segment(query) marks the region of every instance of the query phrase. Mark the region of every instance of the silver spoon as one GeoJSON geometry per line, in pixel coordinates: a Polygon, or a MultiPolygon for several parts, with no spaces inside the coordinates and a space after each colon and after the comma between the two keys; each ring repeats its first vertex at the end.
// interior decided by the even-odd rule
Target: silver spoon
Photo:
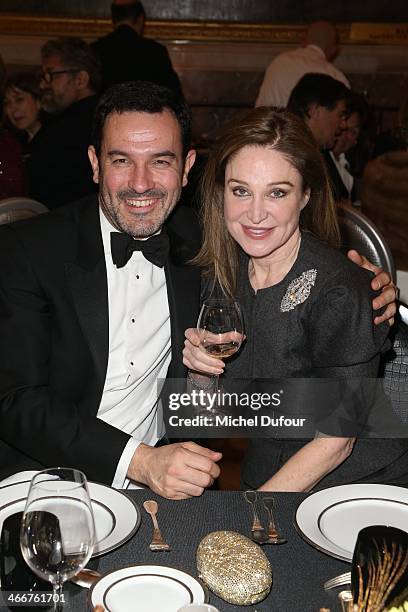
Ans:
{"type": "Polygon", "coordinates": [[[274,499],[271,497],[264,497],[263,500],[264,507],[266,508],[269,516],[268,537],[267,544],[283,544],[287,542],[287,540],[279,536],[276,526],[273,513],[274,505],[274,499]]]}
{"type": "Polygon", "coordinates": [[[151,551],[169,551],[170,547],[164,540],[159,528],[157,520],[156,515],[158,511],[158,503],[154,500],[148,500],[143,503],[143,506],[147,513],[150,514],[153,524],[153,538],[151,543],[149,547],[151,551]]]}
{"type": "Polygon", "coordinates": [[[252,505],[253,515],[253,521],[251,529],[251,536],[252,540],[259,544],[265,544],[268,540],[268,536],[265,531],[259,519],[256,508],[255,504],[257,499],[257,495],[256,491],[249,490],[244,492],[244,496],[246,500],[252,505]]]}

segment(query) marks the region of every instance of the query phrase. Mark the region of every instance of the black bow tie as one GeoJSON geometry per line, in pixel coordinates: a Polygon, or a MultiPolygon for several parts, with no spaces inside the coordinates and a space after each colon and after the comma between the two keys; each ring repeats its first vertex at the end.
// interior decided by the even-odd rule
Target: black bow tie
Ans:
{"type": "Polygon", "coordinates": [[[162,268],[166,260],[169,250],[169,240],[167,234],[162,232],[158,235],[153,236],[145,240],[136,240],[126,233],[111,232],[111,250],[113,263],[119,268],[125,266],[134,251],[141,251],[146,259],[155,265],[162,268]]]}

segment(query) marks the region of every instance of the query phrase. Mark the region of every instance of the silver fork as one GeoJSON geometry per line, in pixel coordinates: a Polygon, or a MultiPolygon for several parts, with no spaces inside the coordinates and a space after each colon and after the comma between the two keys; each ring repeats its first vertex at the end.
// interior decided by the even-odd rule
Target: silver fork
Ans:
{"type": "Polygon", "coordinates": [[[347,572],[342,574],[341,574],[332,578],[328,580],[324,583],[324,590],[330,590],[336,587],[345,585],[351,583],[351,572],[347,572]]]}
{"type": "Polygon", "coordinates": [[[169,551],[170,547],[164,540],[159,528],[156,516],[158,509],[158,503],[154,500],[148,500],[144,502],[143,506],[147,513],[150,514],[153,524],[154,529],[153,532],[153,537],[152,541],[149,546],[150,550],[155,551],[169,551]]]}
{"type": "Polygon", "coordinates": [[[253,515],[253,521],[251,529],[251,536],[254,541],[260,544],[265,544],[268,540],[268,536],[264,528],[261,524],[256,508],[255,504],[257,499],[257,495],[256,491],[248,490],[244,492],[245,499],[252,505],[253,515]]]}
{"type": "Polygon", "coordinates": [[[277,530],[275,521],[274,516],[274,499],[271,497],[263,497],[263,505],[267,510],[269,518],[268,533],[268,537],[267,544],[283,544],[287,542],[287,540],[279,535],[277,530]]]}

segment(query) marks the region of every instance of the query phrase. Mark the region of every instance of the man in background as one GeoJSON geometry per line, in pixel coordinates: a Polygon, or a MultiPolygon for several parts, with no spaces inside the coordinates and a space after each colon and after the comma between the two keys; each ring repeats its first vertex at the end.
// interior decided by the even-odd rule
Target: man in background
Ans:
{"type": "Polygon", "coordinates": [[[87,152],[91,137],[92,120],[97,101],[97,93],[100,87],[100,67],[98,59],[90,47],[81,38],[65,37],[59,39],[46,41],[41,50],[42,62],[42,71],[40,85],[43,109],[55,117],[43,132],[30,160],[30,196],[40,201],[51,209],[87,195],[95,191],[87,152]]]}
{"type": "Polygon", "coordinates": [[[278,55],[271,63],[267,69],[256,102],[255,106],[267,106],[286,107],[291,92],[300,79],[307,73],[321,73],[326,74],[350,87],[349,82],[343,73],[331,63],[338,53],[338,37],[335,27],[329,23],[322,20],[311,24],[306,33],[304,46],[278,55]]]}
{"type": "Polygon", "coordinates": [[[173,68],[166,48],[157,42],[144,37],[145,13],[142,3],[138,1],[126,0],[114,0],[111,6],[111,12],[114,31],[94,42],[91,46],[100,58],[102,69],[102,86],[104,90],[114,84],[135,80],[149,81],[165,86],[178,93],[182,92],[178,77],[173,68]]]}
{"type": "Polygon", "coordinates": [[[345,123],[345,127],[337,138],[334,146],[329,153],[338,173],[338,179],[343,198],[348,201],[355,202],[358,196],[358,185],[356,185],[355,174],[362,173],[368,154],[364,157],[364,152],[363,143],[359,143],[360,135],[362,130],[367,123],[368,115],[368,106],[363,96],[353,92],[350,92],[347,108],[347,117],[345,123]]]}
{"type": "Polygon", "coordinates": [[[321,74],[306,74],[300,80],[291,93],[287,106],[288,110],[301,117],[308,126],[321,150],[324,157],[330,180],[334,199],[338,201],[348,198],[348,194],[340,178],[333,160],[330,156],[329,152],[334,146],[337,138],[346,127],[347,109],[347,104],[349,96],[349,91],[343,83],[327,75],[321,74]]]}

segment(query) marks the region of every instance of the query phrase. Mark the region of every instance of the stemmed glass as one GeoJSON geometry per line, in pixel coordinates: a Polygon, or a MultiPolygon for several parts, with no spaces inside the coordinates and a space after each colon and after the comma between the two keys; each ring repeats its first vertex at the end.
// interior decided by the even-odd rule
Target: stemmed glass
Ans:
{"type": "MultiPolygon", "coordinates": [[[[242,314],[239,304],[235,300],[224,298],[226,299],[211,299],[204,302],[201,309],[197,324],[197,328],[200,338],[200,343],[206,352],[212,356],[220,359],[224,359],[229,357],[236,353],[240,348],[244,337],[244,328],[242,314]]],[[[215,383],[215,400],[214,407],[209,411],[211,415],[224,414],[219,408],[218,396],[219,376],[216,376],[215,383]]]]}
{"type": "Polygon", "coordinates": [[[53,468],[39,472],[31,481],[21,526],[20,543],[24,559],[33,572],[40,577],[52,583],[54,611],[58,612],[62,610],[63,598],[62,591],[64,582],[71,579],[86,565],[92,554],[94,545],[95,531],[93,512],[85,475],[80,471],[69,468],[53,468]]]}

